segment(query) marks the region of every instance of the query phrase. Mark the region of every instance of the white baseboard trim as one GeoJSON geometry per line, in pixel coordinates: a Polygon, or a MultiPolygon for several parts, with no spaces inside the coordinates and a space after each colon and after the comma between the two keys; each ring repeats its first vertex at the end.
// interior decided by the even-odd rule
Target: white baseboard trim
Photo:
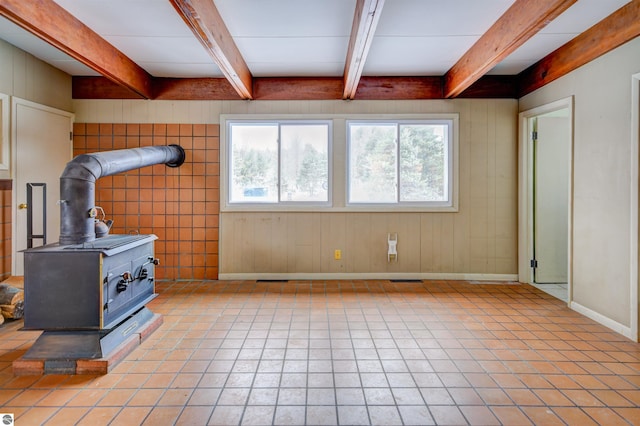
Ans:
{"type": "Polygon", "coordinates": [[[631,328],[622,324],[588,308],[575,302],[571,302],[569,307],[579,313],[589,318],[634,341],[636,341],[637,337],[632,335],[631,328]]]}
{"type": "Polygon", "coordinates": [[[477,274],[455,273],[219,273],[218,279],[221,280],[377,280],[417,280],[454,280],[477,281],[506,282],[518,281],[518,274],[477,274]]]}

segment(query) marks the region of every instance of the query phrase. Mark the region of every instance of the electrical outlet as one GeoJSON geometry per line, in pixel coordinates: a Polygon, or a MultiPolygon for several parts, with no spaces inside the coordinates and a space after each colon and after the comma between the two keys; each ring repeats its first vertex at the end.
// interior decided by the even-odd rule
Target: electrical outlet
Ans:
{"type": "Polygon", "coordinates": [[[342,254],[340,249],[336,249],[335,251],[334,249],[334,259],[337,260],[341,260],[341,256],[342,254]]]}

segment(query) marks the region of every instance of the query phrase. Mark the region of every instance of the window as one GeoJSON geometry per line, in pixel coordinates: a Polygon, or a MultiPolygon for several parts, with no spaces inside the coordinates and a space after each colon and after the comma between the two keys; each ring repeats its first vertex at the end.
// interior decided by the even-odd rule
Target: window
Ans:
{"type": "Polygon", "coordinates": [[[448,207],[453,205],[452,179],[453,175],[453,139],[452,134],[453,120],[426,120],[422,121],[347,121],[348,157],[348,205],[392,205],[448,207]]]}
{"type": "Polygon", "coordinates": [[[229,203],[264,204],[329,204],[329,159],[331,126],[329,121],[227,121],[229,166],[228,199],[229,203]]]}

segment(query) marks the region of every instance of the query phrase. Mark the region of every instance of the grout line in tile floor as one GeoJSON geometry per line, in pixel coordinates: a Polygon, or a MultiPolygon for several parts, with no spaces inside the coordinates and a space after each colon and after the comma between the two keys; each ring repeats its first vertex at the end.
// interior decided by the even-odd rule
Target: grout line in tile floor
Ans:
{"type": "Polygon", "coordinates": [[[19,425],[102,424],[188,425],[323,424],[536,424],[640,424],[640,345],[567,308],[565,303],[527,284],[449,281],[426,281],[422,283],[393,283],[383,280],[357,280],[349,281],[293,281],[286,283],[261,283],[253,281],[166,281],[157,283],[158,298],[149,304],[151,310],[164,316],[164,324],[106,376],[71,376],[61,375],[14,377],[10,362],[23,355],[40,333],[19,330],[20,321],[0,326],[0,411],[14,414],[19,425]]]}

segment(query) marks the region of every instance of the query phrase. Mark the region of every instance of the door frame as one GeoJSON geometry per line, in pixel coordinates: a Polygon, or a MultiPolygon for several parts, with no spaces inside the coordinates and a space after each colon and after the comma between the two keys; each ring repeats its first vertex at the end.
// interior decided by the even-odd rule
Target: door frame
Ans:
{"type": "Polygon", "coordinates": [[[573,146],[574,124],[574,108],[572,96],[519,113],[519,168],[518,215],[519,219],[518,232],[518,277],[520,282],[532,284],[534,279],[533,270],[529,264],[534,254],[534,170],[533,166],[534,154],[532,134],[533,128],[533,120],[539,116],[564,109],[568,109],[571,125],[569,147],[569,186],[567,196],[569,201],[568,206],[568,263],[567,267],[568,295],[567,305],[572,305],[572,265],[573,243],[573,146]]]}
{"type": "Polygon", "coordinates": [[[630,230],[632,237],[630,240],[630,279],[631,283],[630,288],[630,317],[629,338],[637,342],[639,337],[638,332],[640,309],[639,291],[640,284],[639,280],[640,270],[639,247],[640,243],[639,226],[639,216],[640,208],[639,204],[640,152],[640,73],[632,74],[631,115],[631,140],[630,155],[631,159],[630,176],[631,180],[630,191],[630,203],[631,207],[630,218],[630,230]]]}
{"type": "MultiPolygon", "coordinates": [[[[13,182],[17,182],[17,172],[18,168],[17,159],[17,124],[18,116],[17,111],[18,105],[25,106],[51,113],[69,117],[69,130],[72,135],[75,115],[73,113],[44,105],[13,96],[11,96],[11,165],[10,169],[13,182]]],[[[12,258],[11,265],[12,275],[15,275],[16,269],[16,257],[18,232],[17,231],[17,215],[18,205],[17,201],[19,188],[14,185],[12,192],[12,258]]],[[[70,152],[70,160],[73,156],[73,141],[71,137],[69,142],[70,152]]]]}

